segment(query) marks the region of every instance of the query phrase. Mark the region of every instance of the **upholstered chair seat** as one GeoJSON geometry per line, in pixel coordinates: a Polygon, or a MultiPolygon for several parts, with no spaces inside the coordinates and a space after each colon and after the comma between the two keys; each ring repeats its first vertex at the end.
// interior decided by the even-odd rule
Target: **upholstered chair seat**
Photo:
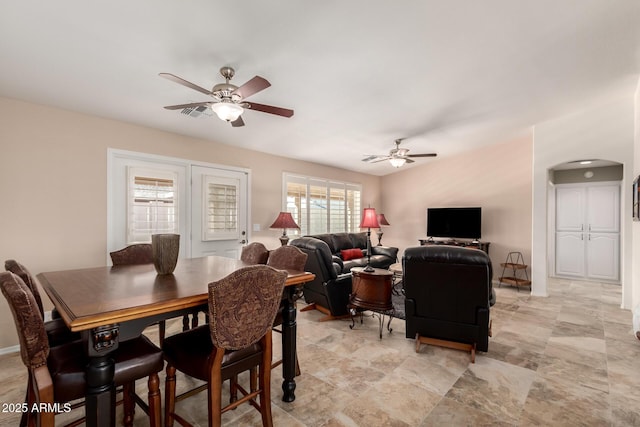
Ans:
{"type": "MultiPolygon", "coordinates": [[[[83,347],[83,343],[79,341],[51,348],[47,363],[54,385],[54,395],[56,402],[65,402],[75,400],[84,397],[86,390],[85,372],[87,361],[83,347]]],[[[138,379],[149,376],[150,372],[159,372],[164,368],[164,362],[162,352],[145,335],[141,337],[119,343],[119,348],[113,355],[115,365],[114,382],[116,386],[132,383],[138,379]]]]}

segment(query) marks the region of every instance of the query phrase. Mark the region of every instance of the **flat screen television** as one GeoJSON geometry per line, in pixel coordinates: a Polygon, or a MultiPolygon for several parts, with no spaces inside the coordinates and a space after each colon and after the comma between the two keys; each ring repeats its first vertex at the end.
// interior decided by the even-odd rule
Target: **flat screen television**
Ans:
{"type": "Polygon", "coordinates": [[[427,237],[465,238],[477,240],[481,238],[481,207],[463,207],[459,208],[427,208],[427,237]]]}

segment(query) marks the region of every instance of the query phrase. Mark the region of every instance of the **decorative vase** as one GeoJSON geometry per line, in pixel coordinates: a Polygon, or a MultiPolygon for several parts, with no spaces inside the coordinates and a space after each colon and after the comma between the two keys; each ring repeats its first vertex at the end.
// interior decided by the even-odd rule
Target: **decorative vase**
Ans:
{"type": "Polygon", "coordinates": [[[158,274],[172,274],[177,263],[179,250],[180,234],[155,234],[150,237],[152,237],[152,254],[154,266],[158,274]]]}

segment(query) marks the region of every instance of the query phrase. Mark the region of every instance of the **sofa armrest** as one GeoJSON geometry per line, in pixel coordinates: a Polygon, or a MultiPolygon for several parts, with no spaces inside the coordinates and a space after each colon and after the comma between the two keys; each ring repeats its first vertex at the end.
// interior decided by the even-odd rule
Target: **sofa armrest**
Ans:
{"type": "Polygon", "coordinates": [[[324,283],[328,303],[329,307],[328,308],[333,316],[339,316],[346,315],[348,312],[347,306],[352,289],[352,278],[351,274],[340,274],[337,279],[324,283]]]}
{"type": "Polygon", "coordinates": [[[332,254],[332,262],[339,265],[340,268],[338,274],[340,274],[339,272],[341,272],[344,266],[343,261],[340,257],[334,254],[333,256],[332,254]]]}
{"type": "Polygon", "coordinates": [[[371,247],[372,255],[384,255],[389,257],[392,259],[397,260],[397,258],[398,248],[394,247],[380,246],[373,246],[371,247]]]}

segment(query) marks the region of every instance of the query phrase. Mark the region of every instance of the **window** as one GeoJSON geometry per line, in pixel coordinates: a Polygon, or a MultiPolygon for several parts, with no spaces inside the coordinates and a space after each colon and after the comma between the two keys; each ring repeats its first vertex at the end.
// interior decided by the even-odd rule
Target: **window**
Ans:
{"type": "Polygon", "coordinates": [[[178,233],[177,174],[173,172],[135,167],[129,167],[128,172],[127,211],[127,244],[151,242],[151,235],[157,233],[178,233]]]}
{"type": "Polygon", "coordinates": [[[304,235],[325,233],[348,232],[355,232],[359,231],[361,208],[361,185],[322,179],[288,174],[284,174],[285,210],[291,213],[296,222],[300,226],[300,230],[291,230],[291,234],[299,234],[304,235]]]}

